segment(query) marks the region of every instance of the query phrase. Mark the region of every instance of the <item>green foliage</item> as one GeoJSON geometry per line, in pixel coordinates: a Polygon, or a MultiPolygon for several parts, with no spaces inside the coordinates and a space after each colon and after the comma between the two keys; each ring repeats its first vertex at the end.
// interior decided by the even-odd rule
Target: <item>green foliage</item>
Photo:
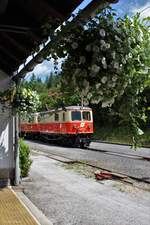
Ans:
{"type": "Polygon", "coordinates": [[[21,138],[19,141],[20,157],[20,165],[21,173],[21,177],[25,177],[29,175],[28,174],[30,169],[31,163],[32,165],[32,160],[30,158],[30,150],[28,144],[27,146],[21,138]]]}
{"type": "MultiPolygon", "coordinates": [[[[34,91],[30,85],[29,86],[27,82],[22,82],[22,83],[18,85],[19,84],[14,85],[10,88],[2,93],[0,91],[0,102],[3,106],[4,108],[8,107],[12,108],[12,112],[17,113],[15,112],[22,113],[28,113],[35,112],[39,106],[40,105],[39,96],[36,91],[34,91]]],[[[39,79],[38,82],[41,82],[39,79]]]]}
{"type": "MultiPolygon", "coordinates": [[[[67,22],[61,29],[61,33],[64,33],[64,38],[61,38],[59,44],[57,42],[51,50],[53,52],[52,57],[56,60],[57,57],[66,57],[62,65],[62,78],[64,85],[69,86],[79,91],[85,102],[89,101],[91,103],[96,104],[100,104],[102,108],[111,107],[117,100],[120,104],[116,111],[119,117],[130,126],[130,130],[133,136],[133,143],[136,148],[139,137],[142,133],[139,127],[139,121],[146,118],[145,115],[145,108],[140,108],[141,94],[145,88],[149,85],[150,75],[150,32],[149,27],[145,25],[145,19],[141,21],[139,14],[138,14],[132,18],[127,17],[115,19],[114,13],[111,9],[107,9],[99,13],[95,18],[91,19],[85,24],[80,23],[76,26],[71,26],[71,22],[67,22]]],[[[59,36],[60,31],[58,31],[59,36]]]]}
{"type": "MultiPolygon", "coordinates": [[[[132,145],[132,136],[130,131],[130,127],[122,125],[120,125],[116,126],[108,123],[104,125],[98,124],[95,127],[95,131],[93,137],[94,139],[104,141],[110,143],[127,144],[132,145]]],[[[145,128],[144,133],[141,138],[141,142],[142,146],[145,146],[150,147],[150,129],[146,129],[145,128]]]]}
{"type": "Polygon", "coordinates": [[[44,92],[46,88],[46,84],[45,83],[41,81],[40,77],[37,77],[37,79],[34,73],[33,73],[31,77],[30,81],[25,80],[21,82],[23,83],[21,84],[23,87],[31,89],[32,91],[36,91],[39,95],[41,92],[44,92]]]}
{"type": "Polygon", "coordinates": [[[54,88],[52,87],[57,87],[59,84],[60,78],[59,80],[59,75],[56,75],[52,73],[51,72],[50,76],[47,77],[46,81],[46,85],[47,89],[54,88]]]}
{"type": "Polygon", "coordinates": [[[9,107],[12,103],[14,99],[14,97],[16,93],[16,87],[14,87],[16,86],[12,87],[9,89],[3,92],[0,92],[0,102],[3,106],[4,107],[9,107]]]}
{"type": "Polygon", "coordinates": [[[95,127],[95,131],[93,137],[95,139],[97,139],[103,141],[115,143],[126,144],[132,144],[132,138],[129,127],[125,126],[115,126],[109,123],[108,123],[104,125],[96,125],[95,127]]]}
{"type": "Polygon", "coordinates": [[[40,104],[39,97],[36,91],[33,91],[29,88],[27,88],[20,86],[17,91],[15,96],[14,97],[12,104],[12,106],[15,110],[16,111],[20,112],[21,113],[28,113],[35,112],[40,104]]]}
{"type": "Polygon", "coordinates": [[[37,77],[33,74],[30,80],[28,81],[23,81],[21,86],[27,89],[31,89],[37,92],[39,96],[40,105],[38,105],[37,110],[38,111],[44,111],[49,109],[61,107],[63,105],[76,105],[81,103],[81,97],[79,93],[70,87],[65,85],[62,85],[61,80],[61,78],[59,74],[52,74],[52,73],[48,76],[47,76],[44,82],[39,81],[39,78],[35,78],[37,77]],[[39,85],[40,82],[40,87],[39,85]]]}

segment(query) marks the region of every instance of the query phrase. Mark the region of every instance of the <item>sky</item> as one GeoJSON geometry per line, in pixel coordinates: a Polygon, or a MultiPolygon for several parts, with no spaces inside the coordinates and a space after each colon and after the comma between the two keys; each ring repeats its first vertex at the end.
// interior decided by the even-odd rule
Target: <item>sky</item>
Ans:
{"type": "MultiPolygon", "coordinates": [[[[141,14],[141,18],[143,18],[149,16],[150,16],[150,0],[119,0],[119,2],[115,4],[111,4],[112,8],[116,9],[117,14],[122,17],[123,16],[127,13],[130,17],[138,12],[142,13],[141,14]]],[[[53,61],[45,61],[42,63],[37,65],[34,70],[26,75],[26,79],[30,79],[30,78],[33,72],[37,77],[39,77],[43,80],[45,79],[47,75],[48,75],[52,72],[54,72],[54,66],[53,61]]],[[[82,4],[73,12],[74,14],[78,12],[79,10],[84,8],[92,0],[84,0],[82,4]]],[[[61,63],[61,60],[60,61],[61,63]]]]}

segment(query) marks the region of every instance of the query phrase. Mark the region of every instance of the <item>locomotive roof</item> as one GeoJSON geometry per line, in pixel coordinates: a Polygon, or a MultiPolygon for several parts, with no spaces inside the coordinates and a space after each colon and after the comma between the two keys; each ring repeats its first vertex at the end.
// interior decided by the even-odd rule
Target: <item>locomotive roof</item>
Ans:
{"type": "Polygon", "coordinates": [[[67,106],[67,107],[55,109],[50,110],[36,113],[35,114],[41,113],[45,114],[43,113],[52,112],[62,111],[69,110],[91,110],[91,108],[89,107],[82,106],[84,107],[80,106],[67,106]]]}
{"type": "MultiPolygon", "coordinates": [[[[76,109],[80,110],[85,109],[86,111],[86,109],[90,110],[91,108],[90,107],[80,106],[66,106],[68,107],[64,107],[69,110],[76,109]]],[[[61,109],[62,109],[62,108],[61,107],[61,109]]]]}

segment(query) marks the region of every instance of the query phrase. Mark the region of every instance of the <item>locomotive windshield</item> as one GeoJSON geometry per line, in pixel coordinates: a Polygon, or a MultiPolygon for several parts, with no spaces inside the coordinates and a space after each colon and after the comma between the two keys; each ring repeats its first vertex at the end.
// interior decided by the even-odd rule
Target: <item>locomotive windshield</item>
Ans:
{"type": "Polygon", "coordinates": [[[77,121],[75,120],[81,121],[81,112],[79,111],[72,111],[71,113],[72,121],[77,121]]]}
{"type": "Polygon", "coordinates": [[[82,114],[83,120],[87,120],[90,121],[91,119],[91,115],[89,111],[83,111],[82,114]]]}

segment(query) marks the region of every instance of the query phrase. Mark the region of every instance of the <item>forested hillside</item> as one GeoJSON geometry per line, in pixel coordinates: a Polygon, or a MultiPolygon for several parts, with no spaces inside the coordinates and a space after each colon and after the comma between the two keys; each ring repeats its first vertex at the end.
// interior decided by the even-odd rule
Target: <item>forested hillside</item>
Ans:
{"type": "MultiPolygon", "coordinates": [[[[81,105],[82,97],[79,93],[72,89],[67,86],[62,85],[61,80],[61,75],[51,73],[43,82],[40,77],[36,77],[33,73],[29,81],[25,80],[22,82],[22,86],[31,89],[39,94],[40,102],[39,106],[38,111],[44,111],[60,107],[71,105],[81,105]]],[[[126,101],[125,95],[120,100],[114,103],[114,105],[110,108],[102,108],[100,103],[96,104],[89,103],[90,107],[92,107],[94,115],[94,125],[95,129],[94,138],[99,139],[105,141],[121,143],[132,143],[132,139],[129,126],[128,128],[128,123],[120,117],[119,111],[121,106],[120,102],[126,101]],[[117,112],[118,109],[118,114],[117,112]]],[[[145,132],[142,138],[142,142],[145,146],[150,144],[150,114],[148,109],[146,115],[147,117],[147,122],[141,122],[141,127],[145,132]]],[[[142,111],[142,107],[150,108],[150,88],[146,88],[144,92],[142,93],[141,98],[141,102],[140,106],[142,111]]]]}
{"type": "Polygon", "coordinates": [[[150,17],[142,19],[138,13],[131,18],[127,14],[123,17],[118,17],[117,13],[109,7],[96,13],[95,17],[89,18],[88,22],[81,19],[80,23],[73,25],[71,21],[64,23],[55,33],[56,41],[49,47],[47,60],[53,60],[58,75],[52,74],[46,78],[44,82],[32,75],[31,80],[22,84],[38,92],[41,104],[38,106],[38,110],[41,111],[66,105],[74,105],[78,104],[88,105],[93,108],[95,129],[95,137],[104,140],[116,141],[128,143],[132,143],[135,148],[140,144],[141,137],[144,144],[149,143],[150,138],[149,131],[150,113],[149,115],[150,104],[149,100],[150,90],[150,17]],[[57,67],[61,58],[61,69],[57,67]]]}

